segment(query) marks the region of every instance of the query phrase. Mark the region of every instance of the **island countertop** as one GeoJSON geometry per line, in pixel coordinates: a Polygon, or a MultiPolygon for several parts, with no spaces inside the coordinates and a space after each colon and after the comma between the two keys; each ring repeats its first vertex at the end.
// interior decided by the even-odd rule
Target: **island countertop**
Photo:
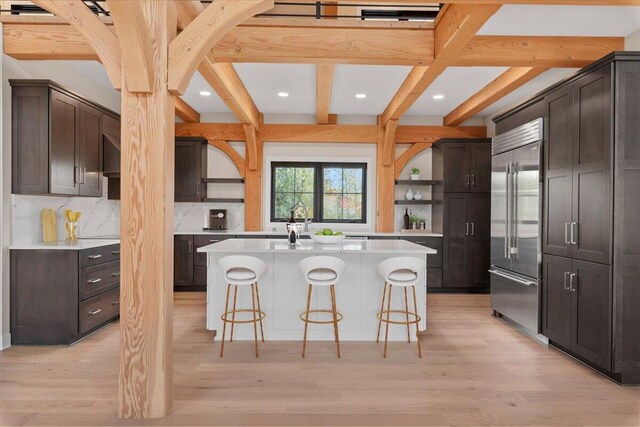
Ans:
{"type": "Polygon", "coordinates": [[[437,250],[404,240],[351,240],[347,239],[337,244],[319,244],[309,240],[302,240],[294,246],[290,246],[286,240],[280,239],[245,239],[240,238],[225,240],[198,248],[196,252],[223,253],[360,253],[383,254],[397,253],[410,254],[436,254],[437,250]]]}

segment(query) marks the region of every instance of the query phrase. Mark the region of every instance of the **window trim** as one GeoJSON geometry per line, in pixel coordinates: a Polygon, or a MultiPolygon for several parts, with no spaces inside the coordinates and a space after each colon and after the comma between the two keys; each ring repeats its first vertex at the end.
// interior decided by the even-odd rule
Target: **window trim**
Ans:
{"type": "Polygon", "coordinates": [[[271,161],[271,173],[270,216],[270,222],[275,223],[287,222],[290,219],[281,219],[275,218],[275,204],[276,190],[275,188],[276,178],[275,168],[290,167],[302,168],[305,167],[314,167],[314,216],[310,219],[316,223],[367,224],[367,173],[368,163],[364,162],[337,162],[333,161],[329,162],[287,161],[271,161]],[[325,220],[323,211],[324,205],[324,191],[323,170],[332,167],[362,169],[362,197],[361,218],[356,220],[335,219],[325,220]]]}

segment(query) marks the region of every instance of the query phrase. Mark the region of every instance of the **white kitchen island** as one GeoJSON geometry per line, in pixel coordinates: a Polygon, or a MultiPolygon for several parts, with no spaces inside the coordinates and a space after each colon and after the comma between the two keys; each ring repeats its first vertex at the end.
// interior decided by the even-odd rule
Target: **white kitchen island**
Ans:
{"type": "MultiPolygon", "coordinates": [[[[337,310],[345,316],[339,324],[340,339],[344,341],[375,341],[378,323],[376,315],[380,308],[384,283],[376,271],[378,264],[388,258],[402,256],[422,258],[425,262],[428,254],[437,254],[436,250],[403,240],[347,240],[335,245],[321,245],[304,239],[292,248],[285,239],[230,239],[199,248],[198,252],[207,252],[207,329],[221,331],[227,284],[218,265],[218,259],[228,255],[248,255],[258,257],[267,263],[268,271],[259,282],[261,308],[266,314],[264,321],[265,340],[302,340],[304,324],[298,316],[306,309],[307,285],[298,267],[299,261],[309,256],[324,255],[339,257],[347,263],[344,274],[336,286],[337,310]]],[[[420,283],[416,288],[419,315],[422,319],[419,326],[420,330],[426,329],[426,267],[420,277],[420,283]]],[[[334,340],[333,326],[329,324],[310,324],[308,340],[334,340]]],[[[312,298],[312,309],[331,307],[328,288],[314,287],[312,298]]],[[[238,287],[237,308],[251,308],[251,287],[238,287]]],[[[253,340],[253,327],[249,324],[240,324],[235,327],[234,340],[253,340]]],[[[402,325],[391,325],[388,339],[398,341],[407,339],[406,327],[402,325]]],[[[394,289],[392,297],[392,309],[404,310],[404,294],[401,289],[394,289]]],[[[409,308],[414,307],[410,292],[409,308]]]]}

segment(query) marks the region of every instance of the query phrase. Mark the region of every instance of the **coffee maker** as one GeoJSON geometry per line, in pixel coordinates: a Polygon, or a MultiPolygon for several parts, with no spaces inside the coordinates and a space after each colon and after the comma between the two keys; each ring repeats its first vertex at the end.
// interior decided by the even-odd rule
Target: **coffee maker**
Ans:
{"type": "Polygon", "coordinates": [[[224,209],[209,209],[208,226],[208,230],[227,230],[227,211],[224,209]]]}

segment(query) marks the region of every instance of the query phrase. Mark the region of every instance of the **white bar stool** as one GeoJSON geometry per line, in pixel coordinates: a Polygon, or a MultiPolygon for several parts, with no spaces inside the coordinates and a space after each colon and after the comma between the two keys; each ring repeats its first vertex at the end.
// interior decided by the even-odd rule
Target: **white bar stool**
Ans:
{"type": "Polygon", "coordinates": [[[254,329],[255,350],[256,358],[259,358],[258,347],[257,323],[260,322],[260,327],[262,342],[264,342],[263,321],[266,315],[261,310],[258,286],[258,282],[267,270],[267,264],[260,259],[253,256],[233,255],[221,258],[218,262],[228,285],[227,288],[225,310],[221,317],[223,324],[223,333],[221,343],[220,357],[223,357],[225,336],[227,323],[231,323],[231,335],[230,342],[233,341],[234,324],[239,323],[253,323],[254,329]],[[239,286],[251,286],[252,309],[236,309],[237,292],[239,286]],[[252,313],[252,318],[247,320],[235,320],[236,313],[252,313]],[[234,286],[233,308],[229,311],[229,299],[231,286],[234,286]],[[228,318],[231,313],[231,319],[228,318]]]}
{"type": "Polygon", "coordinates": [[[384,357],[386,359],[387,351],[389,324],[401,324],[407,326],[407,338],[410,343],[410,325],[415,323],[419,358],[422,358],[420,339],[418,335],[418,324],[421,319],[418,313],[415,287],[426,268],[423,260],[417,258],[407,257],[395,257],[386,260],[380,263],[377,269],[378,274],[385,280],[385,286],[383,292],[381,307],[377,315],[379,321],[376,342],[379,342],[379,338],[382,322],[385,322],[386,326],[385,332],[384,357]],[[393,286],[404,288],[405,310],[391,310],[391,295],[393,286]],[[408,287],[412,288],[414,303],[414,312],[409,311],[407,292],[408,287]],[[405,314],[407,321],[390,320],[390,313],[396,313],[405,314]],[[386,292],[388,287],[387,309],[384,310],[386,292]],[[387,318],[383,318],[385,314],[387,318]]]}
{"type": "Polygon", "coordinates": [[[340,279],[346,265],[344,261],[336,257],[322,256],[315,256],[304,259],[300,261],[299,266],[308,285],[308,296],[307,300],[306,311],[299,316],[305,323],[302,355],[303,359],[305,356],[308,324],[326,324],[333,323],[334,327],[334,332],[337,349],[337,357],[340,358],[340,350],[338,328],[338,323],[343,317],[341,313],[337,312],[335,292],[335,285],[340,279]],[[310,310],[312,286],[329,287],[332,309],[328,310],[324,309],[310,310]],[[332,313],[332,320],[328,321],[314,320],[309,319],[310,313],[332,313]]]}

